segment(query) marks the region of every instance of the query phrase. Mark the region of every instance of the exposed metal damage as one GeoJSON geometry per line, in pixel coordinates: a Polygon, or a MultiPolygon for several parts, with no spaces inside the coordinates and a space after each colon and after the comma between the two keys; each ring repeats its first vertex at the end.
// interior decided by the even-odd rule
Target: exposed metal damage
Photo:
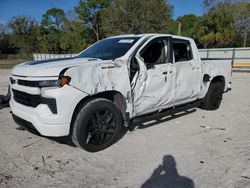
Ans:
{"type": "Polygon", "coordinates": [[[120,60],[115,60],[107,62],[101,64],[97,63],[93,66],[87,65],[69,68],[63,75],[71,77],[72,81],[70,82],[70,86],[78,89],[90,96],[100,93],[110,91],[115,91],[120,93],[126,100],[127,105],[125,111],[129,113],[132,113],[132,111],[131,88],[128,75],[127,62],[120,60]]]}

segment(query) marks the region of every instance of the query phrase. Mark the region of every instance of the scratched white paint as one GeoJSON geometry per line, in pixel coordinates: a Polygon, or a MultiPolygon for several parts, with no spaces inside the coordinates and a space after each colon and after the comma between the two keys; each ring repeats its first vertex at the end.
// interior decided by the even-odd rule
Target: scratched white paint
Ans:
{"type": "Polygon", "coordinates": [[[69,68],[63,75],[71,77],[70,86],[77,88],[82,91],[88,95],[92,95],[100,93],[107,91],[116,91],[122,94],[126,98],[127,106],[127,112],[132,114],[132,110],[131,91],[131,87],[129,79],[129,75],[127,66],[127,62],[118,60],[113,61],[107,61],[104,63],[94,63],[93,65],[89,64],[86,67],[85,65],[69,68]]]}

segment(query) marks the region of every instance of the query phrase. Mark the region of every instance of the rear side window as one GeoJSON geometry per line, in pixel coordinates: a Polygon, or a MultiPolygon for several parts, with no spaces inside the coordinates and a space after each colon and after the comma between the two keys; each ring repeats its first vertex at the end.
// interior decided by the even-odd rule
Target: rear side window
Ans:
{"type": "Polygon", "coordinates": [[[173,40],[173,48],[175,60],[175,62],[188,61],[193,59],[192,52],[190,44],[190,42],[185,40],[173,40]]]}

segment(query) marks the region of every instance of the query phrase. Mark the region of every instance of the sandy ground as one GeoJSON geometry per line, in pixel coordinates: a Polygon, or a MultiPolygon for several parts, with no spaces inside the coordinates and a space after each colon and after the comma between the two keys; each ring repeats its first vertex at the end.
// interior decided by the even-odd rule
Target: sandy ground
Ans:
{"type": "MultiPolygon", "coordinates": [[[[103,151],[93,154],[72,146],[66,138],[57,140],[41,137],[21,129],[12,120],[9,108],[0,110],[0,187],[156,187],[187,188],[191,187],[206,188],[220,188],[250,187],[250,74],[234,73],[232,91],[225,94],[220,110],[210,112],[199,109],[193,109],[173,117],[166,117],[159,121],[137,122],[138,127],[133,131],[129,131],[118,143],[103,151]]],[[[5,94],[7,87],[9,70],[0,70],[0,94],[5,94]]]]}

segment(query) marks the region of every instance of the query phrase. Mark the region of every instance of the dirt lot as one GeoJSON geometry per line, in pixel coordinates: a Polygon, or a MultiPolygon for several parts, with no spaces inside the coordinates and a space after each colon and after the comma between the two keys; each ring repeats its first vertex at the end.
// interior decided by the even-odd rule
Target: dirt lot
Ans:
{"type": "MultiPolygon", "coordinates": [[[[142,187],[180,187],[187,188],[191,187],[208,188],[223,187],[227,188],[240,187],[250,187],[250,74],[244,73],[234,73],[232,91],[225,94],[220,110],[210,112],[199,109],[193,109],[172,117],[164,117],[160,122],[152,121],[142,123],[138,122],[139,127],[132,131],[128,131],[126,135],[117,143],[104,151],[96,153],[89,153],[75,147],[66,139],[51,139],[39,136],[23,130],[13,122],[9,108],[0,110],[0,187],[142,187]]],[[[0,94],[5,94],[7,87],[9,70],[0,70],[0,94]]]]}

